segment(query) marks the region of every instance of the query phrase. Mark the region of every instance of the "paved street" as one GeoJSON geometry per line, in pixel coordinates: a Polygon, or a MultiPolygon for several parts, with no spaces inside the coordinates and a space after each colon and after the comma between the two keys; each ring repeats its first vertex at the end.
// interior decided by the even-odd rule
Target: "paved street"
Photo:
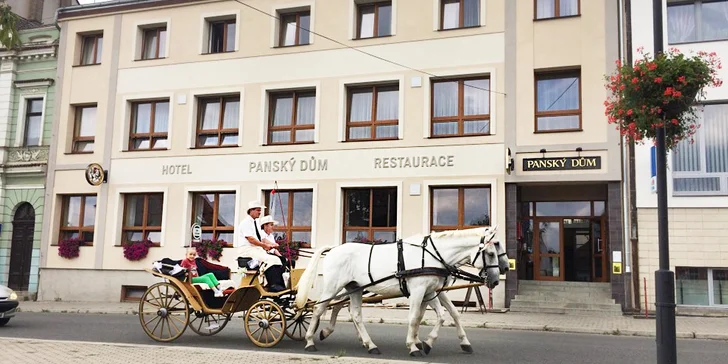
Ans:
{"type": "MultiPolygon", "coordinates": [[[[441,363],[471,363],[475,361],[493,363],[583,363],[587,357],[589,363],[654,363],[654,338],[595,335],[584,335],[547,332],[509,331],[469,328],[467,332],[475,350],[475,355],[462,354],[453,328],[444,328],[431,354],[424,358],[413,359],[408,357],[404,344],[406,326],[368,323],[369,332],[382,351],[382,356],[371,357],[358,343],[352,325],[345,322],[337,326],[338,331],[325,341],[317,344],[321,360],[339,355],[337,362],[353,357],[372,359],[402,360],[441,363]]],[[[160,345],[144,335],[136,315],[100,314],[66,314],[21,312],[8,326],[0,328],[0,337],[19,339],[26,338],[154,345],[160,345]]],[[[234,349],[238,352],[224,351],[225,358],[237,355],[253,360],[266,353],[283,353],[288,355],[273,360],[280,360],[294,356],[298,362],[307,360],[302,343],[285,339],[274,349],[258,349],[245,336],[240,318],[227,325],[224,331],[213,337],[200,337],[188,330],[177,342],[161,345],[166,348],[202,347],[216,349],[234,349]]],[[[705,364],[724,363],[728,348],[725,341],[708,341],[692,339],[678,341],[678,361],[705,364]]],[[[22,352],[41,351],[39,345],[47,345],[49,350],[65,350],[60,344],[14,343],[4,346],[3,352],[22,352]]],[[[152,358],[148,348],[137,349],[112,347],[118,354],[144,358],[145,363],[152,358]]],[[[108,352],[74,344],[65,348],[80,353],[108,352]]],[[[42,358],[31,355],[18,362],[39,362],[42,358]]],[[[162,358],[174,359],[173,351],[165,351],[162,358]]],[[[105,364],[101,357],[109,354],[94,357],[94,363],[105,364]]],[[[216,351],[205,352],[205,356],[223,355],[216,351]]],[[[58,359],[58,363],[75,362],[58,359]]],[[[43,362],[53,363],[53,357],[43,362]]],[[[202,354],[197,354],[194,358],[202,358],[202,354]]],[[[427,326],[422,333],[429,331],[427,326]]]]}

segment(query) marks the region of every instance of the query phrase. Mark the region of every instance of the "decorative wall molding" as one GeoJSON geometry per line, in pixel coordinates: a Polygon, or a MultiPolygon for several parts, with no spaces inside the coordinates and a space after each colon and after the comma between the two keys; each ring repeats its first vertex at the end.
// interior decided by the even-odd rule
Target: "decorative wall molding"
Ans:
{"type": "Polygon", "coordinates": [[[8,148],[8,163],[17,163],[40,162],[47,162],[49,157],[49,147],[22,147],[20,148],[8,148]]]}

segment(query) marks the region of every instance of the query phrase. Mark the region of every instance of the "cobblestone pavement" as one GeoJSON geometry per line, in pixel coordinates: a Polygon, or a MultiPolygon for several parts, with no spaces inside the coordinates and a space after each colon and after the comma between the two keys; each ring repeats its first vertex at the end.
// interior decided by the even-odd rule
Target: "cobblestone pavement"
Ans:
{"type": "Polygon", "coordinates": [[[96,343],[69,341],[59,341],[28,339],[10,339],[0,338],[0,347],[2,347],[2,362],[9,363],[41,363],[64,364],[79,363],[110,364],[145,363],[176,363],[257,364],[269,362],[282,363],[286,362],[295,363],[339,364],[396,363],[409,363],[402,361],[334,356],[286,354],[263,350],[255,351],[161,346],[147,345],[136,345],[109,343],[96,343]]]}
{"type": "MultiPolygon", "coordinates": [[[[491,312],[482,314],[476,310],[471,309],[460,316],[464,327],[541,331],[637,336],[655,336],[655,319],[643,319],[626,316],[592,316],[520,313],[509,312],[505,313],[491,312]]],[[[80,302],[67,302],[41,301],[39,302],[21,302],[21,311],[30,312],[136,314],[138,305],[130,303],[80,302]]],[[[728,340],[728,317],[700,317],[678,316],[676,320],[678,338],[688,338],[728,340]]],[[[408,310],[400,308],[388,308],[383,306],[364,307],[363,316],[367,322],[398,324],[407,324],[408,310]]],[[[349,311],[345,309],[339,313],[339,320],[350,321],[349,311]]],[[[436,315],[429,309],[423,320],[433,323],[436,315]]],[[[445,325],[450,325],[452,321],[447,313],[445,325]]]]}

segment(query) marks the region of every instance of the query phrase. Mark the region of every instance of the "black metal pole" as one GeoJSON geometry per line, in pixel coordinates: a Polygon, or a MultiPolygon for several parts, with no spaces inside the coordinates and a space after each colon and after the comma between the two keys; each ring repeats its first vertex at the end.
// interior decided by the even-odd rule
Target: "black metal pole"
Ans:
{"type": "MultiPolygon", "coordinates": [[[[656,307],[656,340],[657,364],[677,364],[675,312],[675,283],[674,274],[670,271],[669,250],[667,191],[667,173],[665,133],[664,127],[658,127],[656,131],[656,170],[659,254],[659,270],[655,271],[656,307]]],[[[663,51],[662,0],[653,0],[654,52],[655,57],[663,51]]]]}

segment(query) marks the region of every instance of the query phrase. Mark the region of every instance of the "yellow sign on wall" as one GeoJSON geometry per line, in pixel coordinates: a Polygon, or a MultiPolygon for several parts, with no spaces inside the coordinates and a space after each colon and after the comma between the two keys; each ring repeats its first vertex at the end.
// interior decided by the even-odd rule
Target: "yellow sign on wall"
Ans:
{"type": "Polygon", "coordinates": [[[622,274],[622,263],[620,262],[614,262],[613,265],[612,273],[615,274],[622,274]]]}
{"type": "Polygon", "coordinates": [[[509,259],[509,270],[515,270],[516,268],[516,260],[514,259],[509,259]]]}

